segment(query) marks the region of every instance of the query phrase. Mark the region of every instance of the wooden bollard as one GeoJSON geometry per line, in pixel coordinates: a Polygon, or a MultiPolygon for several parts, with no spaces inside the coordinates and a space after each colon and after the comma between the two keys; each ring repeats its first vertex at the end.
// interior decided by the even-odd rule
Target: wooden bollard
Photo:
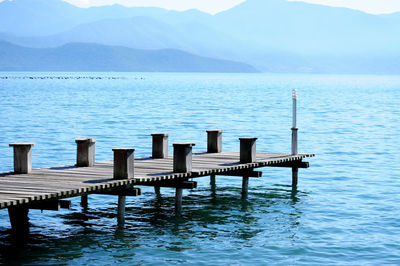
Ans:
{"type": "Polygon", "coordinates": [[[167,158],[168,156],[168,138],[169,134],[165,133],[155,133],[150,135],[152,135],[152,158],[167,158]]]}
{"type": "Polygon", "coordinates": [[[94,166],[95,158],[95,145],[96,139],[94,138],[76,138],[75,141],[77,145],[77,159],[76,166],[83,167],[92,167],[94,166]]]}
{"type": "Polygon", "coordinates": [[[174,143],[173,145],[174,149],[173,158],[173,172],[182,173],[191,172],[192,168],[192,147],[196,145],[193,143],[174,143]]]}
{"type": "Polygon", "coordinates": [[[218,153],[222,152],[222,134],[223,130],[219,129],[214,129],[216,130],[207,130],[207,152],[210,153],[218,153]]]}
{"type": "Polygon", "coordinates": [[[251,163],[256,161],[256,142],[257,138],[239,138],[240,140],[240,163],[251,163]]]}
{"type": "MultiPolygon", "coordinates": [[[[256,142],[257,138],[239,138],[240,140],[240,163],[251,163],[256,161],[256,142]]],[[[249,177],[247,176],[243,176],[242,183],[242,197],[243,199],[247,198],[248,194],[248,185],[249,177]]]]}
{"type": "Polygon", "coordinates": [[[134,177],[134,153],[135,149],[133,148],[115,148],[111,150],[115,151],[114,152],[114,163],[113,178],[116,179],[129,179],[134,177]]]}
{"type": "Polygon", "coordinates": [[[34,145],[34,143],[12,143],[8,146],[13,147],[14,157],[14,173],[19,174],[26,174],[31,172],[32,170],[32,154],[31,150],[34,145]]]}
{"type": "MultiPolygon", "coordinates": [[[[192,147],[196,144],[192,143],[174,143],[173,145],[174,149],[173,158],[173,170],[174,172],[183,173],[191,172],[192,170],[192,147]]],[[[183,192],[182,188],[176,188],[175,203],[175,213],[178,217],[180,215],[182,207],[182,196],[183,192]]]]}

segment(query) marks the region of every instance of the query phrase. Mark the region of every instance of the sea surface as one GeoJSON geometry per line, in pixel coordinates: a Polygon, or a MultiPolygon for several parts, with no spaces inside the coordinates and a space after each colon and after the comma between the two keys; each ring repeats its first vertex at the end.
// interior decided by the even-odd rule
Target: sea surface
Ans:
{"type": "Polygon", "coordinates": [[[116,216],[117,196],[89,195],[89,208],[85,213],[80,206],[80,198],[72,198],[72,209],[58,212],[31,210],[29,215],[32,226],[30,237],[24,245],[15,243],[11,237],[7,210],[0,210],[0,265],[176,265],[365,265],[400,264],[400,76],[345,76],[246,74],[96,73],[0,73],[0,172],[12,171],[13,165],[12,149],[7,144],[14,142],[33,142],[33,168],[71,164],[75,163],[77,137],[96,137],[96,160],[112,160],[112,148],[123,146],[136,148],[135,157],[149,156],[151,152],[151,132],[165,132],[170,134],[170,153],[172,142],[188,141],[195,142],[194,152],[206,151],[206,129],[223,128],[223,151],[239,151],[239,137],[258,137],[256,150],[267,152],[290,152],[292,88],[298,90],[299,153],[315,153],[316,157],[308,159],[311,168],[299,170],[299,185],[296,191],[291,190],[291,170],[284,168],[262,168],[264,177],[250,180],[248,200],[241,200],[241,177],[217,177],[216,190],[211,189],[209,177],[198,178],[198,189],[184,191],[182,217],[174,216],[174,189],[163,188],[158,198],[152,188],[144,188],[142,196],[127,199],[126,223],[124,228],[118,228],[116,216]]]}

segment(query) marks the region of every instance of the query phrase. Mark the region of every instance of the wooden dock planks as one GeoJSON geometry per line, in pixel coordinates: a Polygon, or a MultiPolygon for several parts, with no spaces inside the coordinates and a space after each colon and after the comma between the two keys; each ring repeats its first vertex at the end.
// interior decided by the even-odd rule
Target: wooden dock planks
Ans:
{"type": "Polygon", "coordinates": [[[314,154],[301,154],[295,155],[279,153],[257,153],[257,158],[256,162],[243,164],[239,163],[240,155],[238,152],[223,152],[219,153],[197,153],[193,154],[193,168],[191,173],[173,173],[173,157],[169,156],[161,159],[143,158],[134,159],[134,178],[125,180],[113,180],[113,161],[108,161],[95,163],[93,167],[85,167],[65,166],[37,169],[33,169],[31,173],[27,174],[0,174],[0,209],[18,205],[37,202],[45,200],[65,198],[77,196],[89,193],[101,192],[109,189],[121,187],[128,185],[142,185],[151,184],[157,181],[172,180],[184,180],[188,178],[192,178],[210,175],[221,174],[244,169],[249,169],[287,163],[293,161],[300,161],[304,158],[314,156],[314,154]]]}

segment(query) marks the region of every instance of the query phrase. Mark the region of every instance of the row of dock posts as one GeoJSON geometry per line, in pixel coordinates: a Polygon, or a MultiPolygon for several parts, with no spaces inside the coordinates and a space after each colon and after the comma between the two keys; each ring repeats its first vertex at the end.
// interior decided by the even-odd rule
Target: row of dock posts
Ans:
{"type": "MultiPolygon", "coordinates": [[[[117,180],[134,178],[134,148],[112,148],[114,154],[113,179],[117,180]]],[[[187,173],[192,172],[192,149],[195,144],[187,142],[173,143],[173,173],[187,173]]],[[[13,143],[9,145],[14,148],[14,174],[29,174],[32,170],[32,151],[33,143],[13,143]]],[[[93,167],[95,164],[95,138],[77,138],[75,141],[77,145],[76,167],[93,167]]],[[[126,195],[135,196],[141,194],[141,190],[130,186],[129,188],[116,191],[106,192],[100,192],[97,194],[105,194],[118,195],[118,224],[124,224],[126,195]]],[[[169,135],[165,133],[152,134],[152,159],[162,159],[168,157],[168,139],[169,135]]],[[[240,138],[240,163],[250,163],[256,161],[256,142],[257,138],[240,138]]],[[[10,221],[13,228],[28,228],[28,212],[30,207],[22,207],[10,207],[9,210],[10,221]]],[[[218,153],[222,152],[222,130],[217,129],[215,130],[207,130],[207,153],[218,153]]],[[[181,186],[176,182],[175,209],[176,214],[179,215],[182,208],[182,193],[184,188],[189,188],[186,186],[181,186]]],[[[242,196],[247,198],[248,184],[249,176],[243,176],[242,189],[242,196]]],[[[81,196],[81,204],[84,210],[88,208],[88,196],[85,194],[81,196]]],[[[211,183],[215,185],[215,175],[210,175],[211,183]]],[[[155,192],[160,194],[160,185],[155,187],[155,192]]],[[[196,182],[192,182],[191,189],[197,186],[196,182]]],[[[47,209],[44,205],[42,209],[47,209]]]]}
{"type": "MultiPolygon", "coordinates": [[[[134,148],[113,148],[114,153],[113,178],[117,180],[134,178],[134,148]]],[[[193,143],[184,142],[182,143],[173,143],[173,173],[187,173],[192,171],[192,147],[196,145],[193,143]]],[[[14,154],[14,174],[29,174],[32,170],[32,160],[31,158],[33,143],[12,143],[14,154]]],[[[77,151],[76,166],[81,167],[93,167],[95,163],[95,147],[96,139],[92,138],[79,138],[75,140],[77,145],[77,151]]],[[[9,208],[9,215],[12,228],[20,232],[29,230],[28,215],[29,208],[34,207],[19,206],[9,208]]],[[[124,190],[106,192],[100,192],[97,194],[105,194],[118,195],[118,224],[124,224],[125,208],[126,196],[136,196],[141,194],[141,190],[133,187],[128,187],[124,190]]],[[[168,139],[169,135],[165,133],[152,134],[152,159],[162,159],[168,157],[168,139]]],[[[256,161],[256,142],[257,138],[239,138],[240,142],[240,163],[251,163],[256,161]]],[[[216,129],[214,130],[207,130],[207,153],[218,153],[222,152],[222,129],[216,129]]],[[[292,154],[297,155],[297,141],[296,110],[297,92],[293,89],[293,113],[292,136],[292,154]]],[[[175,212],[179,216],[182,206],[182,191],[184,186],[175,185],[176,192],[175,201],[175,212]]],[[[248,184],[250,175],[243,174],[242,178],[242,197],[246,199],[248,192],[248,184]]],[[[298,178],[298,167],[292,167],[292,187],[296,189],[298,178]]],[[[81,204],[84,209],[87,208],[88,202],[87,194],[81,196],[81,204]]],[[[210,184],[215,186],[215,175],[210,175],[210,184]]],[[[56,206],[71,206],[68,204],[62,203],[58,201],[56,206]]],[[[155,185],[155,192],[160,194],[160,186],[155,185]]],[[[36,206],[35,208],[47,209],[44,206],[36,206]]]]}

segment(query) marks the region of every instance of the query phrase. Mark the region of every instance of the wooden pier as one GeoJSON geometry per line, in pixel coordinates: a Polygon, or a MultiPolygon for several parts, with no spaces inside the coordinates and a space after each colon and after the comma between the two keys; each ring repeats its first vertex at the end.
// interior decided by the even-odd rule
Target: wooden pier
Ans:
{"type": "Polygon", "coordinates": [[[152,157],[134,159],[135,148],[113,148],[114,161],[95,162],[95,146],[96,140],[92,138],[80,138],[75,140],[77,147],[76,165],[72,165],[39,169],[32,169],[32,162],[31,158],[33,143],[14,143],[10,144],[14,151],[14,172],[0,174],[0,209],[8,208],[12,231],[18,236],[25,236],[29,231],[29,220],[28,215],[29,209],[56,210],[63,208],[70,208],[71,202],[63,199],[81,196],[81,205],[85,209],[88,203],[88,194],[99,194],[118,195],[118,206],[117,211],[118,225],[123,225],[125,220],[125,202],[127,196],[141,196],[140,186],[153,186],[156,194],[160,193],[160,187],[170,187],[176,189],[175,203],[175,211],[178,216],[182,208],[182,189],[196,189],[197,183],[192,179],[210,175],[211,186],[215,188],[215,179],[217,175],[233,176],[242,176],[242,198],[247,198],[249,177],[262,177],[262,172],[253,170],[262,167],[292,167],[292,188],[296,189],[298,181],[298,168],[309,168],[308,162],[301,161],[308,156],[313,158],[314,154],[298,154],[296,118],[297,91],[293,90],[292,152],[288,154],[284,153],[256,153],[256,146],[257,138],[251,137],[240,138],[240,152],[222,152],[222,129],[207,130],[207,152],[192,154],[193,143],[173,143],[173,157],[168,152],[168,134],[164,133],[152,134],[152,157]]]}
{"type": "Polygon", "coordinates": [[[159,187],[170,187],[176,189],[176,198],[175,211],[179,216],[182,206],[182,189],[192,189],[197,187],[197,183],[192,179],[206,176],[210,176],[213,183],[217,175],[242,177],[242,197],[247,197],[249,177],[261,177],[262,173],[254,169],[262,167],[289,167],[293,169],[292,182],[293,189],[297,187],[297,168],[309,168],[309,163],[301,161],[307,157],[311,157],[315,154],[293,154],[256,152],[256,138],[240,138],[240,152],[222,152],[222,130],[207,130],[208,142],[207,152],[201,153],[192,153],[193,143],[173,143],[173,155],[168,155],[168,134],[161,133],[153,134],[152,156],[144,158],[134,158],[134,148],[114,148],[114,161],[95,162],[95,146],[96,140],[92,138],[76,139],[77,149],[77,156],[76,165],[63,166],[37,169],[32,169],[31,155],[34,144],[30,143],[16,143],[10,144],[14,150],[14,172],[0,174],[0,209],[8,208],[12,229],[19,234],[29,232],[28,209],[57,210],[70,207],[70,202],[62,199],[82,196],[82,204],[87,206],[87,194],[105,194],[118,195],[118,223],[122,225],[124,221],[125,201],[126,196],[141,196],[141,186],[153,186],[159,194],[159,187]]]}

